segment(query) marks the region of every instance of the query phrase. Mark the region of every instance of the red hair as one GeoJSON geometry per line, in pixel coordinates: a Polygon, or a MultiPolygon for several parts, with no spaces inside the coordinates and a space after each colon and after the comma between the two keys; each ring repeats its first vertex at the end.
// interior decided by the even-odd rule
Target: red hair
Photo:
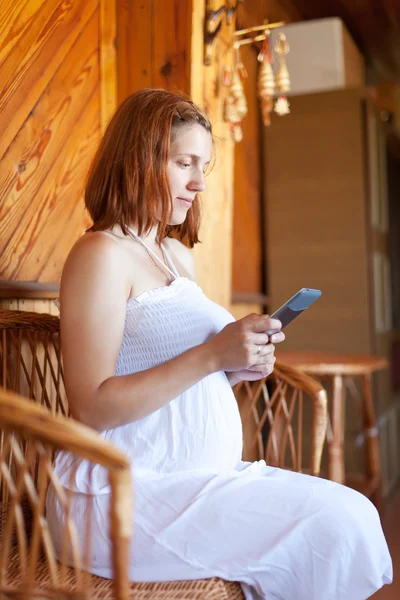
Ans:
{"type": "Polygon", "coordinates": [[[172,201],[167,172],[167,164],[171,141],[171,136],[175,135],[179,127],[195,124],[199,124],[212,134],[210,122],[204,113],[185,95],[178,93],[173,93],[160,89],[142,89],[126,98],[116,111],[108,126],[95,156],[89,172],[85,193],[85,201],[86,207],[93,221],[92,231],[109,229],[118,223],[125,235],[128,233],[126,225],[136,225],[139,235],[145,234],[158,224],[158,238],[160,242],[165,236],[176,237],[191,247],[198,242],[198,233],[200,222],[200,212],[199,197],[196,197],[184,223],[176,226],[167,225],[172,211],[172,201]],[[161,205],[161,220],[159,215],[161,205]]]}

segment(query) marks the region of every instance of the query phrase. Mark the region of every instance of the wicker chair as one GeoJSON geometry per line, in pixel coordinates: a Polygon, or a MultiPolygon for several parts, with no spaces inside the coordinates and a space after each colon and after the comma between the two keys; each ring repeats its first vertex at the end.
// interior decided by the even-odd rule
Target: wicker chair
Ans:
{"type": "MultiPolygon", "coordinates": [[[[17,392],[44,406],[40,413],[47,416],[47,424],[53,418],[74,433],[74,446],[62,446],[57,438],[46,438],[47,458],[41,461],[37,443],[43,444],[43,438],[38,439],[33,452],[29,444],[21,443],[19,457],[29,463],[38,497],[42,497],[50,474],[54,485],[55,476],[51,469],[51,460],[57,447],[67,448],[79,456],[85,457],[89,444],[96,448],[108,449],[113,457],[118,455],[126,466],[126,459],[111,445],[106,443],[93,431],[61,416],[68,415],[68,405],[65,392],[59,342],[59,319],[50,315],[16,311],[0,311],[0,376],[4,387],[17,392]],[[42,471],[47,473],[41,481],[40,476],[42,471]]],[[[318,475],[326,430],[327,402],[325,391],[320,384],[297,370],[277,362],[274,374],[267,381],[243,382],[234,388],[242,419],[244,435],[244,460],[264,459],[270,464],[318,475]],[[302,433],[304,423],[312,433],[308,437],[302,433]],[[303,449],[307,441],[308,459],[303,449]]],[[[238,600],[244,598],[239,584],[215,578],[206,580],[145,584],[128,584],[126,579],[127,565],[126,542],[120,543],[120,532],[111,511],[114,547],[126,548],[115,561],[115,583],[88,574],[82,561],[77,561],[73,569],[60,568],[59,582],[56,587],[54,578],[55,560],[42,553],[37,560],[37,566],[29,571],[31,577],[34,572],[40,579],[39,583],[50,597],[61,598],[61,581],[64,596],[68,598],[67,591],[75,594],[85,588],[84,598],[117,598],[181,600],[238,600]],[[80,575],[83,568],[85,578],[80,575]]],[[[25,594],[24,598],[37,597],[36,592],[28,596],[25,582],[30,580],[21,567],[26,555],[26,539],[33,540],[34,530],[29,529],[28,517],[24,527],[19,516],[19,528],[27,533],[16,536],[17,544],[13,546],[14,558],[10,563],[9,581],[15,580],[15,596],[25,594]]],[[[41,504],[33,516],[33,523],[40,523],[44,531],[46,522],[41,504]]],[[[4,458],[9,467],[21,468],[13,455],[4,458]]],[[[3,507],[9,507],[8,497],[2,484],[3,507]]],[[[91,459],[102,465],[103,455],[91,454],[91,459]]],[[[25,402],[23,411],[41,409],[25,402]]],[[[7,423],[0,412],[0,426],[5,428],[7,423]]],[[[4,560],[4,547],[3,543],[0,550],[0,560],[4,560]]],[[[107,463],[111,474],[119,469],[107,463]]],[[[57,493],[66,495],[59,483],[57,493]]],[[[20,501],[28,515],[26,500],[20,501]]],[[[87,549],[82,553],[89,556],[91,552],[87,549]]],[[[51,541],[46,533],[49,545],[51,541]]]]}
{"type": "Polygon", "coordinates": [[[253,382],[242,382],[236,385],[234,389],[242,420],[244,444],[243,451],[243,459],[251,461],[263,459],[270,465],[299,472],[306,472],[315,476],[319,475],[323,448],[326,436],[327,418],[327,394],[321,384],[310,377],[304,377],[303,373],[277,360],[273,374],[269,378],[253,382]]]}
{"type": "Polygon", "coordinates": [[[39,404],[45,406],[54,414],[69,415],[68,403],[66,397],[59,339],[60,321],[58,317],[50,315],[24,311],[0,310],[0,384],[6,389],[11,390],[35,401],[39,404]]]}
{"type": "MultiPolygon", "coordinates": [[[[155,599],[198,599],[243,598],[239,584],[213,579],[198,582],[182,582],[147,584],[131,584],[128,580],[128,557],[132,526],[132,489],[130,464],[126,456],[92,430],[65,417],[52,415],[46,408],[37,405],[20,396],[0,388],[0,416],[1,442],[0,463],[2,499],[0,525],[0,598],[55,598],[60,600],[65,598],[134,600],[155,599]],[[52,458],[56,450],[68,451],[75,457],[88,460],[106,469],[111,490],[110,507],[110,531],[112,546],[113,580],[107,580],[88,574],[88,559],[91,555],[89,526],[83,540],[74,522],[71,497],[60,483],[54,471],[52,458]],[[57,561],[45,514],[46,493],[50,480],[63,506],[66,524],[63,540],[63,556],[57,561]],[[26,511],[26,499],[31,510],[26,511]],[[67,566],[67,553],[70,561],[71,566],[67,566]]],[[[91,503],[88,495],[87,520],[91,521],[91,503]]]]}

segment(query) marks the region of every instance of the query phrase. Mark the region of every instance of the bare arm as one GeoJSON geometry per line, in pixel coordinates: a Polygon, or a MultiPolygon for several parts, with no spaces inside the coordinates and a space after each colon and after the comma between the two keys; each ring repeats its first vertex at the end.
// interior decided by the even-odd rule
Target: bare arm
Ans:
{"type": "Polygon", "coordinates": [[[131,375],[115,376],[116,364],[123,337],[126,312],[126,300],[130,291],[121,266],[120,248],[110,239],[93,235],[78,242],[68,258],[63,275],[61,289],[61,335],[67,390],[72,416],[84,423],[100,431],[116,427],[139,419],[157,410],[204,377],[216,371],[245,368],[254,363],[254,343],[265,344],[268,337],[261,332],[267,328],[266,318],[253,315],[229,325],[209,342],[193,348],[159,366],[131,375]]]}

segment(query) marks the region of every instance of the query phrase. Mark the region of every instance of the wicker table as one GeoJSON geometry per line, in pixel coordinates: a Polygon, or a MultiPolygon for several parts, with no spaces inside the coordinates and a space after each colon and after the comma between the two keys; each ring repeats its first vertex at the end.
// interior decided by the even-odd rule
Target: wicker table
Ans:
{"type": "Polygon", "coordinates": [[[381,470],[378,431],[376,423],[372,397],[372,373],[387,368],[388,364],[386,359],[378,356],[328,353],[322,352],[278,352],[278,359],[318,378],[329,378],[332,383],[332,396],[330,400],[331,434],[328,439],[328,476],[331,480],[348,485],[360,491],[372,499],[377,508],[381,508],[381,470]],[[362,387],[362,404],[367,472],[366,475],[358,474],[346,477],[345,471],[344,448],[345,416],[344,405],[346,394],[346,389],[352,389],[349,384],[354,383],[354,378],[360,378],[362,387]]]}

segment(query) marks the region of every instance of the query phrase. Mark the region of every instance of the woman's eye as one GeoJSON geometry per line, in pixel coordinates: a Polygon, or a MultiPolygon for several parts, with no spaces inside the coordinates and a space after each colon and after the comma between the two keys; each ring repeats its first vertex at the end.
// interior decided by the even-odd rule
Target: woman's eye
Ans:
{"type": "Polygon", "coordinates": [[[179,163],[180,166],[184,168],[187,168],[191,166],[190,163],[186,163],[183,162],[179,163]]]}

